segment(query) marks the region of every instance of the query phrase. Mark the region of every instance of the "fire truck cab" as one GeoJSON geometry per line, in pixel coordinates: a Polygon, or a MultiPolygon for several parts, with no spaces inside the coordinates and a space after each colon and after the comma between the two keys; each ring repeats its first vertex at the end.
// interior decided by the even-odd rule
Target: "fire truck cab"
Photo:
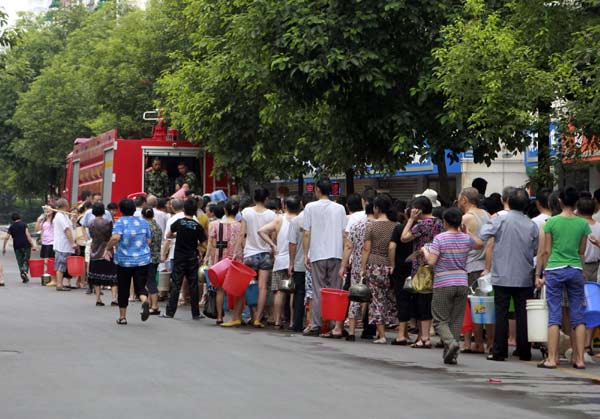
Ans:
{"type": "Polygon", "coordinates": [[[198,177],[199,193],[210,193],[220,189],[230,196],[232,186],[225,178],[217,179],[212,176],[213,166],[213,159],[211,155],[203,151],[200,146],[187,141],[179,141],[177,129],[166,129],[160,111],[153,111],[144,113],[144,119],[157,122],[153,129],[152,138],[136,139],[122,139],[114,129],[92,138],[79,138],[75,140],[73,149],[67,156],[63,197],[72,205],[76,204],[82,191],[87,190],[96,193],[101,193],[105,204],[116,202],[125,197],[145,190],[144,174],[151,166],[154,158],[159,158],[163,169],[168,175],[170,181],[171,193],[175,193],[175,179],[179,176],[178,165],[182,162],[198,177]]]}

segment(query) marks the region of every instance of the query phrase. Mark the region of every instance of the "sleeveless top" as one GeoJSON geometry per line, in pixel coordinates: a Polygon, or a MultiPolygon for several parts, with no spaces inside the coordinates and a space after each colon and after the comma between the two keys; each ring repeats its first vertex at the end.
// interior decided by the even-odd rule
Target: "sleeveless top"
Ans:
{"type": "Polygon", "coordinates": [[[274,272],[282,270],[287,270],[289,266],[289,228],[290,222],[288,219],[287,215],[283,215],[282,224],[277,237],[277,254],[275,258],[273,269],[274,272]]]}
{"type": "Polygon", "coordinates": [[[53,222],[49,220],[44,220],[41,225],[42,232],[41,237],[42,246],[43,245],[53,245],[54,241],[54,231],[53,222]]]}
{"type": "MultiPolygon", "coordinates": [[[[482,249],[478,250],[471,250],[468,254],[466,267],[468,273],[474,272],[483,271],[485,267],[485,251],[486,245],[482,249]]],[[[477,228],[474,235],[480,238],[480,233],[482,228],[491,218],[489,214],[484,211],[483,214],[478,214],[474,212],[469,211],[468,213],[472,215],[475,219],[477,224],[477,228]]]]}

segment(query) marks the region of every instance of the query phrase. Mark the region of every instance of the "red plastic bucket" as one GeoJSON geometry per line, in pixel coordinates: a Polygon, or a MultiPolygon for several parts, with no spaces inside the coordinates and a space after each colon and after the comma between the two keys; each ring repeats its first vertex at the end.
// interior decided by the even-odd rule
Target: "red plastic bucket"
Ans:
{"type": "Polygon", "coordinates": [[[211,285],[218,288],[222,287],[225,280],[226,275],[231,265],[232,261],[230,258],[225,258],[220,261],[212,266],[208,270],[208,277],[211,285]]]}
{"type": "Polygon", "coordinates": [[[67,256],[67,268],[69,275],[75,277],[83,275],[85,268],[85,261],[84,257],[80,256],[67,256]]]}
{"type": "Polygon", "coordinates": [[[46,271],[49,275],[54,276],[56,275],[55,263],[55,259],[54,258],[50,258],[48,259],[47,260],[46,271]]]}
{"type": "Polygon", "coordinates": [[[324,320],[341,321],[345,320],[349,302],[349,292],[344,290],[328,288],[321,288],[321,316],[324,320]]]}
{"type": "Polygon", "coordinates": [[[472,320],[471,308],[469,299],[468,301],[467,299],[467,303],[463,319],[462,329],[461,330],[461,334],[470,333],[474,328],[474,324],[472,320]]]}
{"type": "Polygon", "coordinates": [[[239,297],[243,295],[251,280],[256,276],[256,272],[252,269],[245,265],[236,261],[231,261],[231,265],[226,274],[225,279],[223,284],[223,288],[227,293],[236,297],[239,297]]]}
{"type": "Polygon", "coordinates": [[[30,260],[28,261],[30,272],[30,276],[36,278],[40,277],[42,276],[44,272],[44,268],[45,260],[43,259],[38,259],[34,260],[30,260]]]}

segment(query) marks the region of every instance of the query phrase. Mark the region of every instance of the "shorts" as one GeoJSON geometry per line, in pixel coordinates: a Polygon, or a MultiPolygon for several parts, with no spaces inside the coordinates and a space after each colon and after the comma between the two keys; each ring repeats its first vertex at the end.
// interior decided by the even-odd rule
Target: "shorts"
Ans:
{"type": "Polygon", "coordinates": [[[44,259],[49,258],[54,258],[55,254],[53,249],[53,245],[49,244],[51,245],[42,245],[40,251],[40,258],[44,259]]]}
{"type": "Polygon", "coordinates": [[[67,253],[63,252],[55,251],[55,269],[57,272],[66,273],[67,271],[67,257],[74,255],[71,253],[67,253]]]}
{"type": "Polygon", "coordinates": [[[279,291],[280,286],[280,282],[289,278],[287,270],[281,270],[277,271],[274,271],[272,275],[272,279],[270,289],[273,293],[279,291]]]}
{"type": "Polygon", "coordinates": [[[560,268],[561,269],[546,270],[545,274],[546,282],[546,299],[548,304],[549,314],[548,326],[562,325],[562,311],[563,289],[566,290],[569,308],[571,327],[574,328],[584,323],[585,300],[584,283],[585,283],[582,270],[570,267],[560,268]]]}
{"type": "Polygon", "coordinates": [[[273,259],[270,253],[266,252],[245,257],[243,261],[245,265],[257,271],[260,270],[271,270],[273,267],[273,259]]]}

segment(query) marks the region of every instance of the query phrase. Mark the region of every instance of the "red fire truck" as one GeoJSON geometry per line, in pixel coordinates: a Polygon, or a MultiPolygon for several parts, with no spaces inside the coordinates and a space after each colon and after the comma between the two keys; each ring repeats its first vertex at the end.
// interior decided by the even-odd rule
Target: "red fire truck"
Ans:
{"type": "Polygon", "coordinates": [[[144,190],[144,173],[151,166],[152,160],[156,157],[160,158],[163,168],[167,173],[173,185],[179,174],[177,167],[180,162],[184,162],[190,170],[196,174],[203,193],[210,193],[219,189],[230,195],[232,187],[225,178],[217,179],[212,176],[213,160],[211,155],[201,150],[200,146],[184,141],[179,141],[177,130],[166,128],[160,111],[144,112],[144,120],[158,122],[153,128],[152,138],[138,139],[119,139],[116,128],[93,138],[79,138],[75,140],[73,150],[67,156],[65,182],[62,196],[73,205],[77,203],[81,192],[85,190],[101,193],[105,204],[118,201],[124,197],[144,190]]]}

